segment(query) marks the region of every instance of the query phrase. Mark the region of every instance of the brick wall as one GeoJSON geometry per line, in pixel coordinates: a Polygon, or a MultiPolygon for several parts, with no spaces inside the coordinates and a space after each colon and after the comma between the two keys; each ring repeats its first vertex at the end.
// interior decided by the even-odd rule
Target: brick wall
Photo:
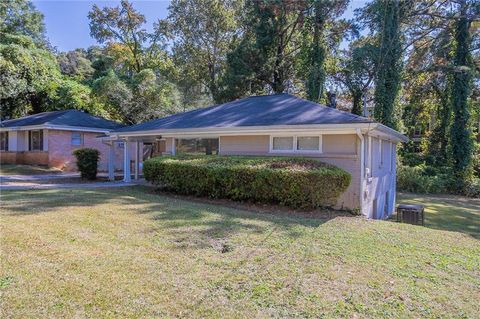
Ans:
{"type": "Polygon", "coordinates": [[[10,152],[5,152],[1,151],[0,156],[1,164],[9,164],[32,165],[43,165],[47,166],[49,163],[49,157],[48,152],[44,151],[32,151],[10,152]]]}
{"type": "MultiPolygon", "coordinates": [[[[76,162],[75,158],[72,154],[74,150],[81,148],[93,148],[100,151],[99,171],[108,171],[108,164],[109,146],[102,143],[101,139],[96,138],[102,133],[85,132],[81,132],[83,137],[82,141],[82,145],[77,146],[71,145],[71,139],[72,131],[54,130],[48,130],[49,167],[56,167],[68,171],[76,171],[76,162]]],[[[123,168],[123,150],[115,144],[115,169],[119,170],[123,168]]]]}
{"type": "Polygon", "coordinates": [[[1,151],[0,154],[0,163],[3,164],[16,164],[17,162],[17,152],[1,151]]]}

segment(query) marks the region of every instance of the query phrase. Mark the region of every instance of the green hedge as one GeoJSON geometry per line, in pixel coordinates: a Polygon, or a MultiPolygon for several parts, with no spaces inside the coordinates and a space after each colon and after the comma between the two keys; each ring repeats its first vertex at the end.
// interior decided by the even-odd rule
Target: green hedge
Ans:
{"type": "Polygon", "coordinates": [[[275,203],[296,208],[313,208],[323,206],[332,206],[340,195],[346,190],[350,183],[351,177],[348,173],[341,169],[315,160],[299,158],[284,158],[203,156],[201,157],[158,157],[145,161],[143,171],[146,180],[176,193],[217,198],[228,198],[233,200],[250,201],[265,203],[275,203]]]}
{"type": "Polygon", "coordinates": [[[97,149],[87,148],[83,148],[81,149],[76,149],[73,153],[77,160],[77,167],[81,174],[82,179],[83,178],[92,180],[96,179],[98,164],[100,153],[97,149]]]}

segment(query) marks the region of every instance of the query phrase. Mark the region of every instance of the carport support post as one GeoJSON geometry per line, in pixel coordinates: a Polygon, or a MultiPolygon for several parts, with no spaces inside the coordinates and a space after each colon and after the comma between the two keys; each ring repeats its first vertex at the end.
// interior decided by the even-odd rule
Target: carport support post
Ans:
{"type": "Polygon", "coordinates": [[[114,142],[110,142],[109,147],[108,169],[108,177],[110,181],[114,181],[115,180],[114,171],[114,160],[115,156],[114,147],[114,142]]]}
{"type": "Polygon", "coordinates": [[[130,147],[128,140],[125,140],[124,145],[124,177],[123,181],[128,183],[131,182],[130,162],[130,154],[129,145],[130,147]]]}
{"type": "Polygon", "coordinates": [[[139,176],[139,140],[135,141],[135,156],[134,161],[135,159],[134,168],[134,179],[137,180],[138,180],[139,176]]]}

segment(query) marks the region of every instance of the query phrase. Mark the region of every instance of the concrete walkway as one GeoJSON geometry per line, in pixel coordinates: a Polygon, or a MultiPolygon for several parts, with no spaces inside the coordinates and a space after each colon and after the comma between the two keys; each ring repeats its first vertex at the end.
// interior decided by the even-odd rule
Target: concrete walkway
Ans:
{"type": "MultiPolygon", "coordinates": [[[[137,185],[147,185],[148,183],[143,179],[126,183],[120,180],[112,181],[83,181],[77,183],[68,179],[80,179],[80,173],[60,173],[58,174],[49,174],[27,175],[0,175],[0,191],[5,190],[19,190],[42,189],[58,189],[81,188],[91,188],[114,187],[123,187],[137,185]]],[[[103,173],[99,173],[97,177],[107,177],[108,174],[103,173]]]]}
{"type": "MultiPolygon", "coordinates": [[[[25,175],[0,175],[0,182],[28,181],[47,180],[63,179],[70,178],[79,178],[81,173],[58,173],[56,174],[47,174],[25,175]]],[[[98,173],[97,176],[100,177],[108,177],[108,173],[98,173]]],[[[115,174],[115,176],[123,176],[123,174],[115,174]]]]}
{"type": "Polygon", "coordinates": [[[83,188],[81,189],[90,188],[98,188],[123,187],[144,184],[144,182],[142,181],[127,183],[120,181],[116,181],[114,182],[102,182],[80,183],[54,183],[44,184],[26,183],[11,185],[0,185],[0,191],[13,190],[20,190],[43,189],[60,189],[83,188]]]}

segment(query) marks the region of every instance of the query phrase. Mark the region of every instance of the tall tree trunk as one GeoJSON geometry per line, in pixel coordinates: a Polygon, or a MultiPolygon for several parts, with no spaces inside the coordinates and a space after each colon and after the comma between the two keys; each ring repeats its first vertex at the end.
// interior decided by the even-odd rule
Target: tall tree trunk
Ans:
{"type": "Polygon", "coordinates": [[[315,5],[315,17],[313,41],[310,56],[310,60],[311,66],[308,73],[306,86],[308,99],[315,102],[320,102],[323,96],[325,79],[326,75],[324,63],[326,54],[323,39],[323,35],[325,24],[325,19],[322,15],[321,8],[321,0],[316,0],[315,5]]]}
{"type": "Polygon", "coordinates": [[[450,98],[453,115],[453,122],[451,128],[451,153],[453,168],[455,174],[458,182],[463,182],[468,178],[471,166],[473,153],[472,134],[469,125],[470,116],[468,106],[468,98],[471,92],[471,84],[472,78],[470,48],[471,42],[471,38],[469,30],[470,22],[466,17],[467,3],[463,0],[460,5],[460,17],[455,22],[455,46],[452,90],[450,98]]]}
{"type": "Polygon", "coordinates": [[[361,90],[355,90],[351,91],[353,102],[352,110],[351,113],[358,115],[362,115],[362,96],[363,94],[361,90]]]}
{"type": "Polygon", "coordinates": [[[374,118],[381,123],[385,125],[396,129],[398,126],[395,116],[395,106],[397,97],[400,87],[402,64],[401,58],[400,21],[400,7],[399,0],[381,0],[383,11],[382,16],[380,36],[380,51],[375,82],[375,87],[374,100],[375,104],[374,113],[374,118]]]}

